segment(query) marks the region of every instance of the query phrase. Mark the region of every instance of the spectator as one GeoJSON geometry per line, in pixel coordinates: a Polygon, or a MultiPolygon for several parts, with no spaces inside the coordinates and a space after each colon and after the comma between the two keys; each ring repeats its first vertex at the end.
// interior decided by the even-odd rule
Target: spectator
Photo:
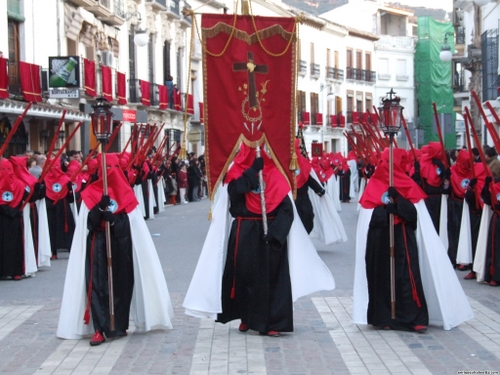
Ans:
{"type": "Polygon", "coordinates": [[[177,180],[180,197],[180,203],[185,204],[189,203],[186,198],[186,194],[188,186],[188,176],[186,164],[182,161],[180,168],[180,169],[177,175],[177,180]]]}

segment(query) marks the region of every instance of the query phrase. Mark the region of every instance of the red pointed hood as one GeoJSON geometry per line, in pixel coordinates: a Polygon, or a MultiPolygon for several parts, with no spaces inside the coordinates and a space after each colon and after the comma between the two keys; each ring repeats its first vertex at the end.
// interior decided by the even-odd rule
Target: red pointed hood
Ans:
{"type": "Polygon", "coordinates": [[[0,160],[0,205],[7,205],[13,208],[17,207],[21,203],[25,190],[25,184],[19,180],[16,176],[14,172],[14,167],[11,161],[2,157],[0,160]]]}

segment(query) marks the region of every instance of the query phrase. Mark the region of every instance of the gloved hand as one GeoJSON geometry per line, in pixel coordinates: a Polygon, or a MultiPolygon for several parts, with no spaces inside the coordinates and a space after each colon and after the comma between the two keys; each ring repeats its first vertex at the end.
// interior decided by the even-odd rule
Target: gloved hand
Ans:
{"type": "Polygon", "coordinates": [[[395,203],[388,203],[385,207],[387,213],[392,214],[396,214],[397,208],[395,203]]]}
{"type": "Polygon", "coordinates": [[[419,173],[420,171],[420,164],[417,160],[415,163],[414,161],[414,171],[415,173],[419,173]]]}
{"type": "Polygon", "coordinates": [[[113,213],[109,211],[104,211],[102,214],[102,216],[103,220],[104,220],[110,223],[110,224],[114,224],[114,220],[115,221],[113,213]]]}
{"type": "Polygon", "coordinates": [[[436,165],[440,170],[440,171],[439,175],[443,175],[441,174],[444,173],[445,169],[445,167],[443,163],[440,159],[434,158],[432,160],[432,164],[436,165]]]}
{"type": "Polygon", "coordinates": [[[395,199],[400,195],[395,187],[391,186],[388,189],[388,196],[394,200],[395,199]]]}
{"type": "Polygon", "coordinates": [[[325,194],[325,189],[322,189],[321,191],[316,194],[321,197],[325,194]]]}
{"type": "Polygon", "coordinates": [[[257,173],[262,170],[264,166],[264,162],[262,157],[257,157],[253,162],[251,168],[257,172],[257,173]]]}
{"type": "Polygon", "coordinates": [[[449,180],[451,176],[451,170],[452,169],[448,168],[443,172],[442,176],[444,179],[449,180]]]}
{"type": "Polygon", "coordinates": [[[40,186],[39,194],[38,195],[38,199],[42,199],[46,197],[46,185],[43,183],[41,183],[40,186]]]}
{"type": "Polygon", "coordinates": [[[488,185],[492,182],[493,179],[492,176],[486,176],[485,180],[485,184],[488,185]]]}
{"type": "Polygon", "coordinates": [[[108,207],[110,203],[110,199],[109,195],[103,195],[99,203],[99,208],[102,212],[103,211],[108,207]]]}
{"type": "Polygon", "coordinates": [[[473,189],[475,185],[476,185],[478,181],[477,182],[477,178],[472,178],[469,182],[468,187],[472,189],[473,189]]]}
{"type": "Polygon", "coordinates": [[[272,235],[268,233],[268,234],[263,235],[262,238],[265,243],[270,243],[273,239],[274,237],[272,235]]]}

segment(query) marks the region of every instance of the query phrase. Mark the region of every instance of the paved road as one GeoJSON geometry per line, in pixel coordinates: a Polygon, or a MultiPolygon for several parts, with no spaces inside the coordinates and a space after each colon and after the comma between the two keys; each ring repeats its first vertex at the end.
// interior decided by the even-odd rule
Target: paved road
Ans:
{"type": "Polygon", "coordinates": [[[51,268],[39,271],[35,277],[18,281],[0,281],[0,374],[169,374],[192,375],[251,374],[262,375],[391,374],[456,374],[460,371],[500,371],[500,289],[463,280],[464,272],[457,272],[475,313],[475,318],[447,332],[438,327],[430,327],[426,334],[391,331],[378,331],[368,327],[351,324],[352,289],[354,258],[354,238],[357,216],[355,203],[343,204],[341,214],[349,239],[346,244],[327,246],[316,243],[322,258],[334,275],[338,287],[333,291],[319,293],[300,299],[294,306],[295,332],[278,338],[263,337],[251,332],[244,334],[237,331],[238,321],[223,325],[186,316],[181,306],[201,249],[209,224],[208,220],[209,202],[204,200],[197,203],[167,207],[166,211],[147,222],[157,248],[175,309],[174,329],[153,331],[145,334],[134,333],[133,322],[128,337],[107,342],[99,347],[90,347],[87,340],[62,340],[55,337],[68,254],[62,253],[59,260],[53,263],[51,268]]]}

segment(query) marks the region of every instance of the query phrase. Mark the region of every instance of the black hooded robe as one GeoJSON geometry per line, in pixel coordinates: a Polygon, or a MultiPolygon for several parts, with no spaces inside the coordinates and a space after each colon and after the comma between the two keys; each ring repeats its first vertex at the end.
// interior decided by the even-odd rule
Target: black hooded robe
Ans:
{"type": "Polygon", "coordinates": [[[114,214],[114,223],[110,226],[111,242],[114,308],[115,320],[115,331],[110,331],[109,297],[106,240],[104,226],[98,206],[97,204],[89,213],[87,218],[89,232],[87,236],[86,275],[87,294],[91,283],[91,314],[94,328],[108,337],[124,336],[129,326],[130,307],[133,293],[134,280],[132,242],[129,218],[126,213],[114,214]]]}
{"type": "Polygon", "coordinates": [[[229,183],[228,190],[230,201],[230,213],[235,219],[232,224],[228,245],[228,249],[222,284],[222,313],[218,314],[217,321],[224,323],[240,318],[250,329],[264,333],[274,330],[281,332],[293,332],[293,307],[287,248],[287,237],[293,221],[293,204],[288,196],[271,212],[267,213],[268,219],[268,231],[274,238],[268,244],[262,239],[263,233],[262,215],[250,212],[245,205],[245,193],[255,189],[258,185],[258,178],[250,173],[244,173],[241,177],[229,183]]]}
{"type": "Polygon", "coordinates": [[[403,221],[394,226],[395,278],[396,293],[395,297],[396,313],[396,319],[391,319],[390,266],[389,227],[389,215],[384,206],[378,206],[373,211],[369,226],[365,259],[369,298],[367,314],[367,323],[379,327],[387,327],[400,330],[409,330],[418,325],[428,325],[429,318],[421,280],[415,231],[417,224],[417,212],[415,207],[412,203],[400,196],[396,200],[397,214],[403,221]],[[418,302],[414,300],[415,291],[418,298],[418,302]]]}

